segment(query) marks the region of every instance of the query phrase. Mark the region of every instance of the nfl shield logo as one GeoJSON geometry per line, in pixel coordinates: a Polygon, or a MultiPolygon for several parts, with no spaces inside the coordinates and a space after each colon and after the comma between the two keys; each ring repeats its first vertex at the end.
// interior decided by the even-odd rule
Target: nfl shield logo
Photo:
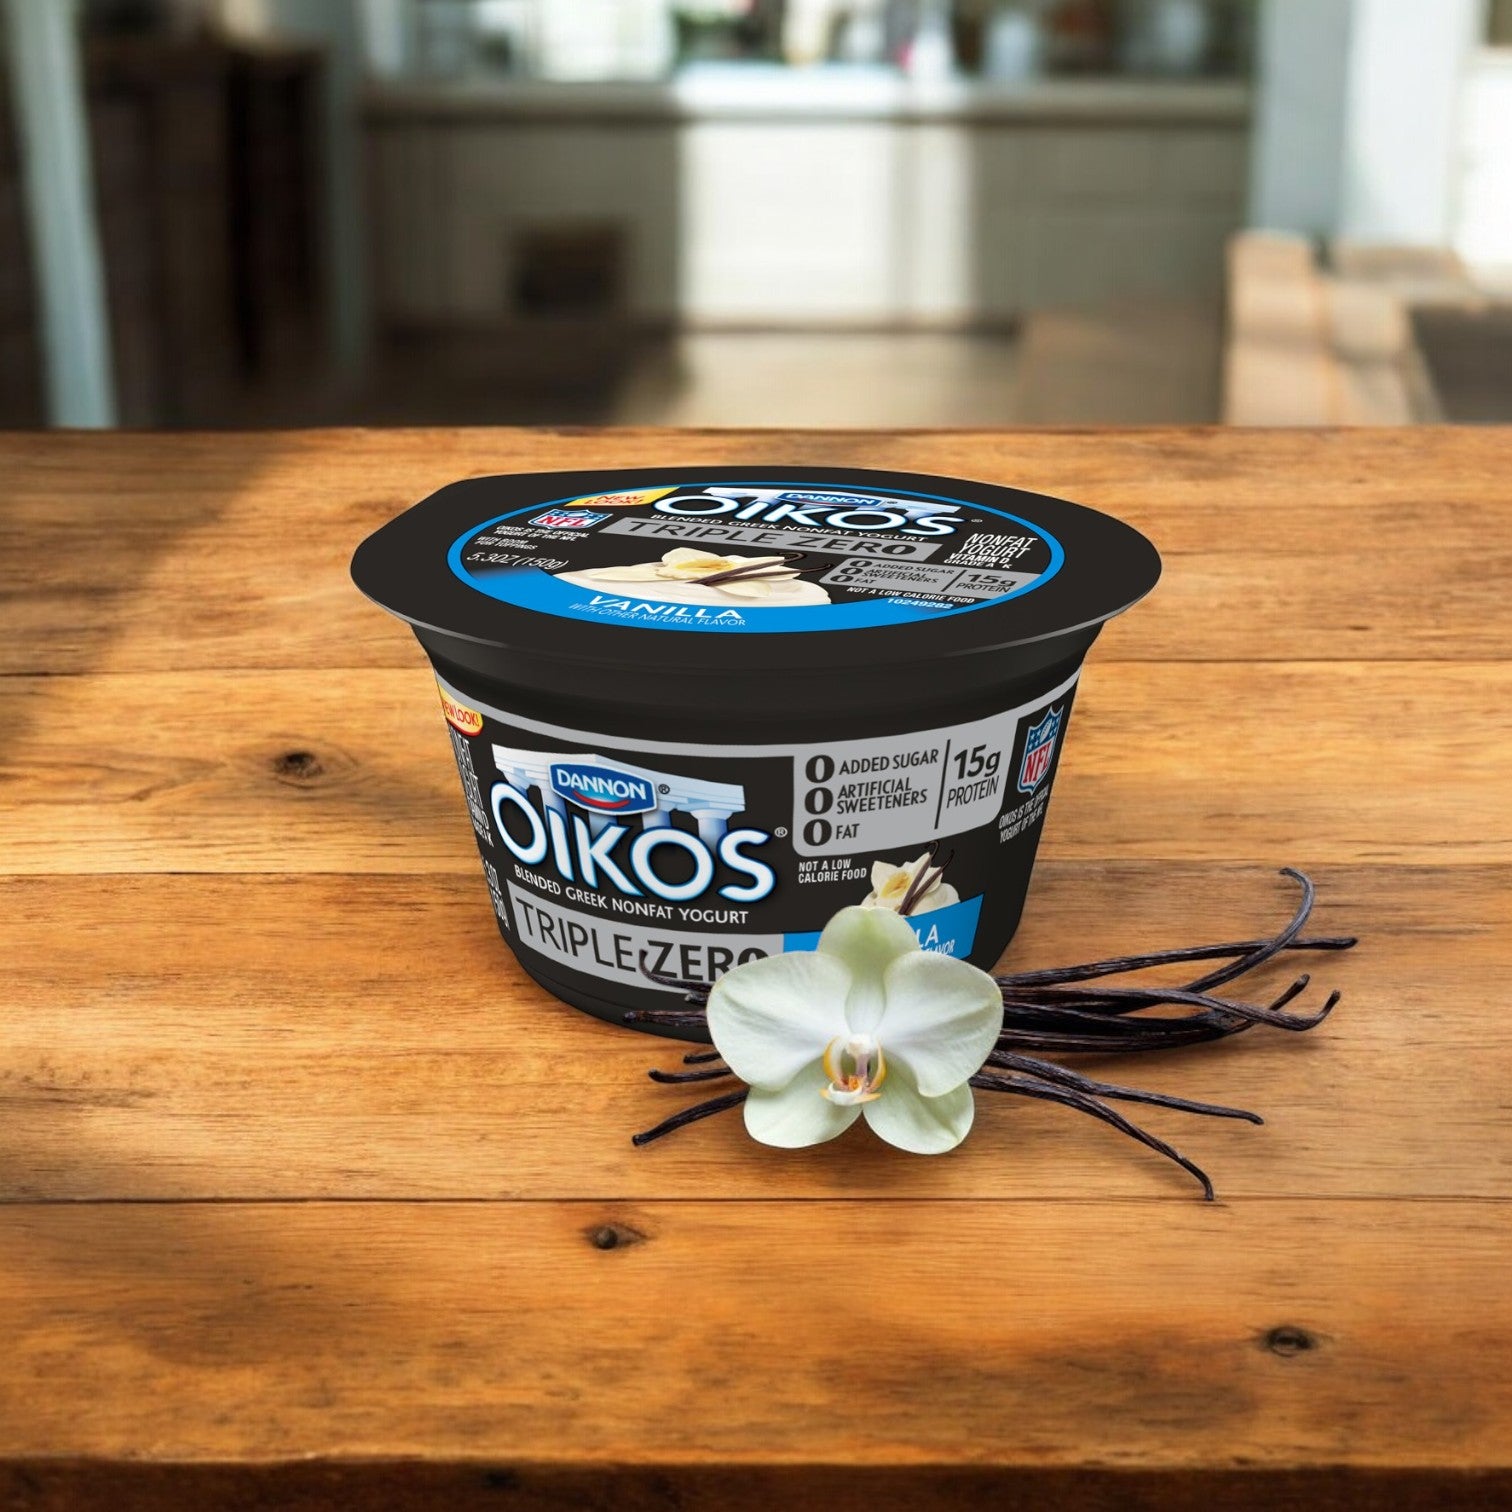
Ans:
{"type": "Polygon", "coordinates": [[[588,528],[610,518],[608,514],[589,511],[577,508],[566,507],[550,510],[533,518],[528,522],[532,525],[555,529],[579,530],[588,528]]]}
{"type": "Polygon", "coordinates": [[[1049,711],[1039,723],[1030,728],[1017,784],[1019,791],[1028,794],[1034,793],[1046,778],[1054,752],[1057,737],[1064,712],[1063,708],[1049,711]]]}

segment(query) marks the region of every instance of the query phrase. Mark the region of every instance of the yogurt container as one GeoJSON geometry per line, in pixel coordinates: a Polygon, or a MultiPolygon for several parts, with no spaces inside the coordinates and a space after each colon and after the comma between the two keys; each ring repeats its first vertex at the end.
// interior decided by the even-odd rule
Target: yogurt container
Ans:
{"type": "Polygon", "coordinates": [[[351,565],[359,589],[410,624],[431,661],[495,915],[504,937],[532,977],[562,1001],[617,1024],[628,1010],[677,1006],[677,981],[707,981],[756,956],[812,947],[826,919],[847,904],[892,908],[908,919],[924,946],[991,968],[1017,929],[1085,655],[1104,622],[1149,592],[1161,571],[1155,547],[1127,524],[1067,501],[983,482],[869,470],[751,466],[488,476],[447,485],[363,541],[351,565]]]}

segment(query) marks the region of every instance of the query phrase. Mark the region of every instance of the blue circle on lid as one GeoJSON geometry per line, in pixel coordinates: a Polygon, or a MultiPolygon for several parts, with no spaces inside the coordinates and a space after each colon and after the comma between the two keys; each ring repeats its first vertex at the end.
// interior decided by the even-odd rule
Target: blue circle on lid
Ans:
{"type": "MultiPolygon", "coordinates": [[[[452,573],[468,587],[499,602],[553,616],[590,623],[724,634],[789,633],[866,629],[947,618],[1005,604],[1041,588],[1057,575],[1066,560],[1061,543],[1042,527],[1018,515],[976,501],[897,489],[872,492],[863,486],[847,486],[843,491],[859,497],[937,502],[996,516],[1042,538],[1050,550],[1050,563],[1033,580],[1009,592],[968,604],[939,604],[901,594],[836,604],[754,609],[746,616],[736,607],[697,606],[618,590],[602,595],[577,584],[566,583],[540,568],[526,565],[504,567],[485,574],[472,573],[461,560],[464,548],[476,535],[503,522],[584,498],[579,494],[532,503],[478,523],[453,541],[446,556],[452,573]],[[605,601],[600,608],[584,605],[585,593],[605,601]]],[[[838,492],[836,484],[720,480],[714,483],[678,482],[673,490],[706,488],[778,488],[791,492],[838,492]]],[[[636,492],[652,491],[643,484],[636,492]]]]}

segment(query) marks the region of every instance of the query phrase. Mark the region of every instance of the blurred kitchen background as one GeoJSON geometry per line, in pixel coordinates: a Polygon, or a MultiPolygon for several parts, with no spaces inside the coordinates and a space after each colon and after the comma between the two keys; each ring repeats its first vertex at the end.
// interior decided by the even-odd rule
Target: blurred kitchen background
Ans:
{"type": "Polygon", "coordinates": [[[432,423],[890,426],[1159,423],[1313,424],[1512,420],[1512,0],[0,0],[0,425],[237,426],[432,423]]]}

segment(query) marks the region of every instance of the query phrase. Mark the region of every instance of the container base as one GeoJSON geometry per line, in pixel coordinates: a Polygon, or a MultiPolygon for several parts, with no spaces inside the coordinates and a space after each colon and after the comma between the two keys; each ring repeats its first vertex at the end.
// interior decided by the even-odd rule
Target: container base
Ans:
{"type": "MultiPolygon", "coordinates": [[[[624,1016],[631,1006],[623,1001],[584,992],[564,979],[539,970],[516,953],[520,965],[536,984],[557,999],[570,1006],[620,1029],[698,1045],[707,1045],[711,1043],[707,1034],[700,1029],[682,1029],[644,1024],[625,1024],[624,1016]]],[[[666,1007],[673,1008],[684,1006],[681,994],[665,993],[666,1007]]]]}

